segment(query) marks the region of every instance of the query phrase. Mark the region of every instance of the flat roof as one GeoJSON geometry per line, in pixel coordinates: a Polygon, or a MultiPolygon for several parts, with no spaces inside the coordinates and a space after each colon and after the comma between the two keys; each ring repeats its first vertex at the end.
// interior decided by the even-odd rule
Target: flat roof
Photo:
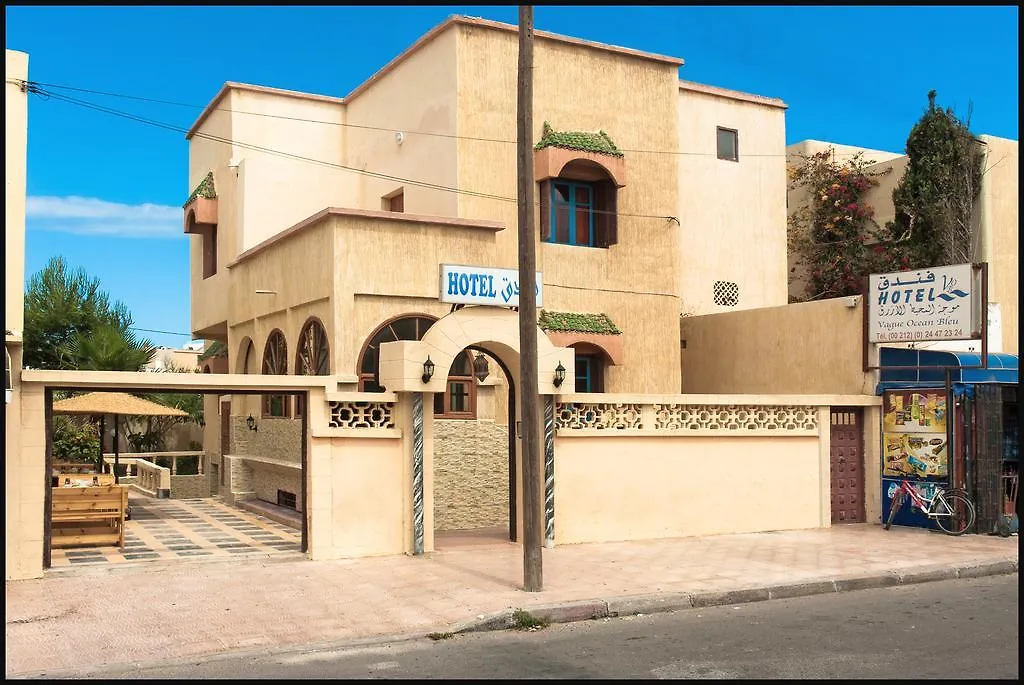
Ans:
{"type": "Polygon", "coordinates": [[[186,133],[186,139],[190,139],[210,114],[216,110],[217,106],[227,93],[232,90],[239,90],[274,95],[339,104],[344,104],[344,98],[312,94],[289,90],[230,81],[225,83],[210,102],[199,115],[195,122],[186,133]]]}
{"type": "MultiPolygon", "coordinates": [[[[518,25],[461,15],[454,15],[430,30],[346,96],[346,100],[356,97],[376,81],[391,71],[434,38],[452,26],[459,25],[481,27],[518,34],[519,29],[518,25]]],[[[679,67],[685,63],[682,59],[643,51],[586,40],[539,30],[534,30],[534,37],[581,47],[602,50],[632,57],[665,63],[679,67]]]]}
{"type": "Polygon", "coordinates": [[[786,109],[788,105],[781,99],[764,96],[683,80],[679,80],[679,89],[683,90],[711,95],[741,101],[786,109]]]}
{"type": "MultiPolygon", "coordinates": [[[[216,110],[218,104],[230,90],[241,90],[342,104],[357,96],[443,32],[456,25],[474,26],[513,33],[519,33],[517,25],[461,15],[453,15],[427,32],[343,98],[310,94],[294,91],[227,81],[198,117],[186,134],[186,139],[190,139],[210,114],[216,110]]],[[[601,50],[636,58],[669,64],[678,67],[684,65],[684,60],[673,57],[536,30],[534,34],[536,38],[555,41],[575,46],[601,50]]]]}

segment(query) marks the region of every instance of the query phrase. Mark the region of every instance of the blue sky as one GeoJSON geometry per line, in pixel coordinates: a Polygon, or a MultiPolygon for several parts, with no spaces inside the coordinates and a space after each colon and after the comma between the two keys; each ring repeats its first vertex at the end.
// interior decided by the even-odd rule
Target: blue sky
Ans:
{"type": "MultiPolygon", "coordinates": [[[[911,127],[924,111],[929,89],[938,90],[938,102],[964,116],[972,105],[972,131],[1018,139],[1018,8],[1014,6],[958,7],[838,7],[536,6],[536,29],[683,58],[679,78],[779,98],[787,102],[787,144],[811,138],[901,152],[911,127]]],[[[187,129],[226,80],[336,96],[347,94],[424,33],[453,13],[517,23],[516,6],[230,7],[6,7],[6,48],[28,52],[30,81],[183,103],[194,106],[168,105],[50,88],[57,92],[187,129]]],[[[184,135],[52,99],[29,98],[28,189],[26,278],[39,271],[52,256],[60,255],[100,279],[105,291],[128,306],[142,334],[157,344],[178,347],[189,341],[188,244],[181,227],[181,204],[187,196],[187,144],[184,135]]]]}

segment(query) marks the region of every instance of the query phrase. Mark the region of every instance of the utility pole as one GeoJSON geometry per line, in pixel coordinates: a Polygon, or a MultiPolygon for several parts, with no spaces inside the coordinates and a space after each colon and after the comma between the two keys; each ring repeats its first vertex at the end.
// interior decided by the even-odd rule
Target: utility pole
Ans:
{"type": "Polygon", "coordinates": [[[541,500],[539,450],[538,369],[536,298],[536,232],[534,228],[534,194],[533,133],[533,6],[519,6],[519,47],[517,97],[518,123],[517,138],[519,274],[520,289],[519,302],[519,321],[521,356],[520,373],[520,390],[522,458],[523,465],[524,591],[537,593],[543,589],[541,500]]]}

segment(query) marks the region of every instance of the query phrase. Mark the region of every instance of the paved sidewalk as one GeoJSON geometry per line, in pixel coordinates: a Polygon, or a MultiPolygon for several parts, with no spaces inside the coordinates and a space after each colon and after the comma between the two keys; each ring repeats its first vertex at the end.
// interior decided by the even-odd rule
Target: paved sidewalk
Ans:
{"type": "Polygon", "coordinates": [[[419,557],[401,556],[313,563],[300,556],[123,564],[116,567],[84,567],[48,573],[45,578],[6,582],[6,677],[82,677],[108,668],[203,659],[227,652],[275,652],[414,638],[440,633],[505,627],[516,607],[560,621],[671,610],[951,578],[1018,572],[1018,539],[981,535],[953,537],[924,530],[861,524],[811,530],[565,546],[543,550],[543,592],[522,592],[522,547],[505,542],[479,542],[419,557]]]}

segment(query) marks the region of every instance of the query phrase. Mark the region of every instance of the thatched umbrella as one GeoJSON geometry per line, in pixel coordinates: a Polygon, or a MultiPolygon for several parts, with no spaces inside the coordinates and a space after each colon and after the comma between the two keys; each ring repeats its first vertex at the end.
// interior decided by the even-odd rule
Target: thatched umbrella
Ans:
{"type": "MultiPolygon", "coordinates": [[[[53,403],[53,412],[61,414],[84,414],[101,415],[112,414],[114,418],[114,468],[115,482],[118,482],[119,451],[117,433],[119,416],[189,416],[187,412],[143,399],[126,393],[116,392],[94,392],[58,401],[53,403]]],[[[102,460],[102,431],[100,452],[102,460]]]]}

